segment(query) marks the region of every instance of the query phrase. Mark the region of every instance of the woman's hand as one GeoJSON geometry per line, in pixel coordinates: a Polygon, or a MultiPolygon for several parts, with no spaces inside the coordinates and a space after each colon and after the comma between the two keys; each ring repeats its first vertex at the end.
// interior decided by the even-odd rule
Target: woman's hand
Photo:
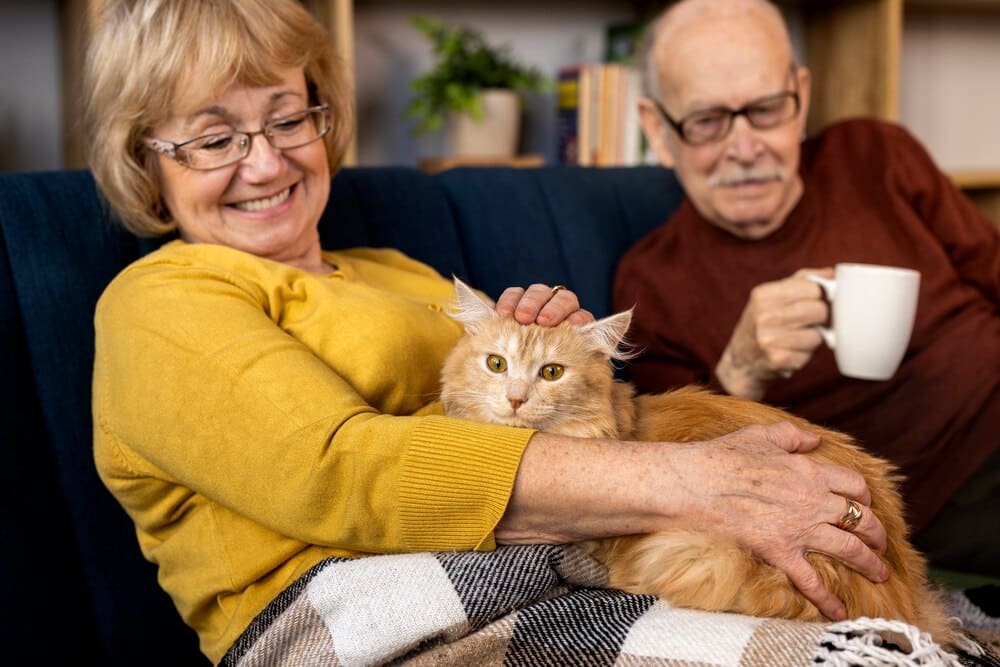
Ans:
{"type": "Polygon", "coordinates": [[[708,442],[673,446],[688,450],[689,460],[680,455],[675,463],[689,468],[680,475],[689,509],[684,518],[698,518],[698,525],[712,525],[732,536],[769,563],[785,572],[793,584],[828,618],[839,621],[847,616],[843,603],[828,591],[805,555],[810,552],[824,553],[848,565],[873,581],[885,581],[889,571],[876,553],[884,553],[887,540],[884,528],[870,509],[871,495],[861,475],[844,467],[820,463],[792,453],[812,450],[819,439],[787,423],[749,427],[708,442]],[[848,499],[861,503],[862,517],[851,532],[836,527],[848,506],[848,499]]]}
{"type": "Polygon", "coordinates": [[[537,324],[543,326],[554,326],[564,321],[577,325],[594,321],[594,316],[588,311],[581,308],[577,297],[574,293],[563,286],[550,287],[543,284],[533,284],[526,289],[519,287],[509,287],[500,295],[495,307],[496,311],[504,315],[512,316],[522,324],[537,324]]]}
{"type": "Polygon", "coordinates": [[[752,290],[748,302],[720,359],[715,370],[717,378],[728,393],[757,400],[761,398],[770,382],[780,377],[788,377],[807,363],[822,340],[816,326],[826,321],[829,311],[820,286],[804,277],[810,274],[833,278],[833,269],[801,269],[788,278],[759,285],[752,290]]]}
{"type": "Polygon", "coordinates": [[[810,551],[827,554],[877,582],[886,580],[888,570],[876,553],[885,552],[886,530],[869,509],[870,493],[861,475],[842,467],[819,463],[796,453],[810,451],[819,444],[818,436],[786,423],[750,426],[707,442],[673,443],[581,439],[537,432],[524,452],[510,501],[494,533],[497,542],[514,544],[559,543],[685,527],[697,529],[708,527],[727,535],[788,575],[791,582],[826,616],[837,621],[846,617],[845,605],[827,590],[806,556],[810,551]],[[862,504],[862,518],[850,533],[835,526],[847,508],[847,498],[862,504]]]}

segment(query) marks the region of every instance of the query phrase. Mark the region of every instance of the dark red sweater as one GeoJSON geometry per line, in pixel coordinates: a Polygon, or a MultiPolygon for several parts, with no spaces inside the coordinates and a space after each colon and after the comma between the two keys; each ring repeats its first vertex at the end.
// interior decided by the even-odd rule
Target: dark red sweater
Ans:
{"type": "Polygon", "coordinates": [[[620,261],[614,291],[615,310],[636,306],[631,337],[644,352],[630,367],[631,378],[643,392],[656,392],[695,382],[722,390],[713,371],[755,285],[788,277],[800,268],[831,266],[838,262],[876,263],[915,268],[922,274],[915,327],[907,353],[895,377],[882,383],[839,376],[832,353],[822,345],[799,373],[771,384],[763,400],[821,424],[853,434],[870,450],[895,462],[906,477],[904,493],[914,531],[923,527],[946,500],[1000,443],[1000,236],[996,227],[940,172],[922,146],[900,126],[862,119],[837,123],[803,145],[801,172],[806,192],[783,226],[771,236],[761,241],[742,241],[704,221],[687,199],[667,222],[639,241],[620,261]]]}

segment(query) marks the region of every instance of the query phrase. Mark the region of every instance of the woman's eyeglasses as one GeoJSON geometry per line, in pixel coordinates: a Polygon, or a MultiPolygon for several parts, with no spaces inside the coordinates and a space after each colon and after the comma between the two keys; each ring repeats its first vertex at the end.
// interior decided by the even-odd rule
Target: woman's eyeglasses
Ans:
{"type": "Polygon", "coordinates": [[[254,135],[263,135],[271,146],[278,150],[295,149],[319,139],[330,131],[328,104],[324,104],[307,108],[292,114],[267,121],[260,130],[250,132],[234,130],[200,136],[180,143],[175,143],[148,137],[143,141],[151,150],[169,157],[182,165],[195,170],[211,170],[237,163],[249,155],[254,135]]]}

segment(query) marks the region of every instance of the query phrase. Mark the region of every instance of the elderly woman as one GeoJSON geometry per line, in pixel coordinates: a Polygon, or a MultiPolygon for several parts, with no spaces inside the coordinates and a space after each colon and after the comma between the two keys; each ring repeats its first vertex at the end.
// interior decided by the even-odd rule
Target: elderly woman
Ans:
{"type": "MultiPolygon", "coordinates": [[[[213,662],[218,662],[262,608],[305,572],[327,557],[437,550],[489,550],[502,543],[555,543],[685,525],[714,525],[783,570],[831,618],[843,616],[843,605],[825,591],[804,555],[808,550],[830,553],[877,580],[886,574],[875,552],[884,545],[884,530],[868,510],[854,534],[835,529],[847,497],[867,505],[869,494],[861,477],[844,469],[820,466],[793,452],[814,448],[816,439],[786,424],[746,429],[715,441],[684,446],[580,440],[447,418],[438,405],[421,403],[437,391],[440,365],[462,329],[440,309],[453,297],[453,285],[428,267],[393,250],[363,248],[334,252],[322,250],[317,228],[351,125],[350,88],[321,28],[295,0],[115,0],[105,3],[87,60],[91,166],[101,191],[125,227],[144,236],[176,232],[178,237],[124,270],[108,287],[97,308],[93,405],[95,458],[101,477],[134,522],[142,552],[159,567],[159,580],[213,662]]],[[[496,308],[523,323],[588,322],[572,292],[535,285],[505,290],[496,308]]]]}

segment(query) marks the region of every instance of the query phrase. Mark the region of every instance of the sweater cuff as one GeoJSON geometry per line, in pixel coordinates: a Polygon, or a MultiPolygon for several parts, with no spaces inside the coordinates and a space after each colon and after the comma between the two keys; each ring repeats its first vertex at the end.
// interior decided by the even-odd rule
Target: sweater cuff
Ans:
{"type": "Polygon", "coordinates": [[[455,418],[427,416],[415,429],[403,461],[398,499],[403,541],[408,549],[415,551],[492,550],[495,546],[493,531],[503,514],[509,500],[522,454],[534,430],[484,424],[455,418]]]}

